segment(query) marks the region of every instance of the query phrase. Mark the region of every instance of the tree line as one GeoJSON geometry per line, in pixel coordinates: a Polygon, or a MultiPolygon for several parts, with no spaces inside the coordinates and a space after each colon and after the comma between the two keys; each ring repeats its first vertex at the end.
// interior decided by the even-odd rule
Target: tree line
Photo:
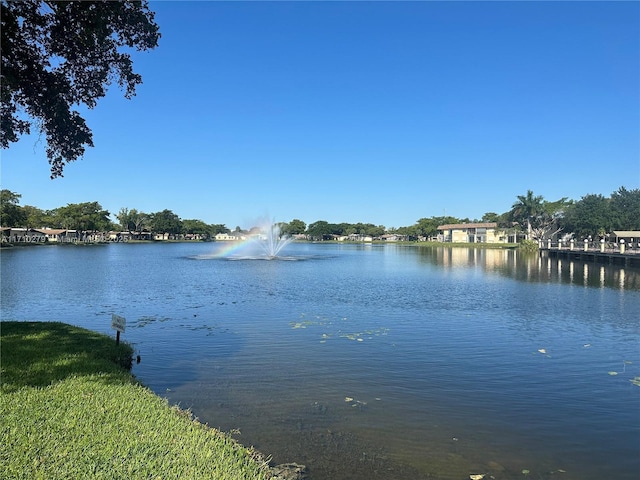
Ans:
{"type": "MultiPolygon", "coordinates": [[[[449,224],[474,223],[494,223],[506,231],[521,232],[524,237],[535,241],[558,236],[573,236],[578,239],[589,238],[604,238],[614,230],[640,230],[640,189],[629,190],[621,187],[608,197],[598,194],[589,194],[576,201],[563,198],[550,202],[530,190],[524,195],[518,196],[509,211],[501,213],[487,212],[479,219],[460,218],[449,216],[436,216],[421,218],[413,225],[388,229],[383,225],[376,225],[369,223],[330,223],[321,219],[308,225],[300,219],[279,223],[281,232],[286,235],[303,235],[312,240],[325,240],[340,236],[352,235],[375,238],[387,234],[398,234],[409,240],[426,240],[436,237],[438,226],[449,224]]],[[[34,206],[20,204],[21,194],[4,189],[0,193],[0,223],[2,227],[27,228],[52,228],[90,232],[118,231],[163,233],[171,235],[190,234],[206,239],[212,238],[219,233],[232,233],[224,224],[210,224],[198,219],[182,219],[169,208],[158,212],[146,213],[133,208],[121,208],[115,216],[117,223],[111,220],[111,214],[96,201],[68,205],[50,210],[43,210],[34,206]]],[[[247,232],[236,226],[234,233],[251,233],[256,227],[247,232]]]]}

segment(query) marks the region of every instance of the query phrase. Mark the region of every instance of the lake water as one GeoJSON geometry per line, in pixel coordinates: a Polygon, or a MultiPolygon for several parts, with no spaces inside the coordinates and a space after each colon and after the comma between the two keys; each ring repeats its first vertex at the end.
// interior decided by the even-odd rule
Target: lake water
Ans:
{"type": "Polygon", "coordinates": [[[367,479],[462,479],[484,473],[497,479],[640,479],[640,388],[631,381],[640,375],[640,274],[639,269],[519,255],[516,251],[383,245],[290,244],[283,253],[288,259],[271,261],[215,257],[223,243],[174,244],[121,244],[94,246],[44,246],[1,250],[2,320],[58,320],[114,335],[110,327],[112,312],[128,319],[123,340],[133,343],[142,360],[134,369],[135,375],[158,394],[191,410],[199,419],[272,456],[274,463],[296,462],[308,465],[312,480],[367,479]]]}

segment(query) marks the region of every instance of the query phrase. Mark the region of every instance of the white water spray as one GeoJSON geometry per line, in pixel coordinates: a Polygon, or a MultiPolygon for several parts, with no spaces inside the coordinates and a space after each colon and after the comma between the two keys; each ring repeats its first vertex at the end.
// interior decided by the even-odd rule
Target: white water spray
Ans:
{"type": "Polygon", "coordinates": [[[274,222],[269,222],[261,226],[261,233],[252,240],[260,246],[269,260],[276,258],[283,248],[293,240],[290,236],[282,235],[280,225],[274,222]]]}

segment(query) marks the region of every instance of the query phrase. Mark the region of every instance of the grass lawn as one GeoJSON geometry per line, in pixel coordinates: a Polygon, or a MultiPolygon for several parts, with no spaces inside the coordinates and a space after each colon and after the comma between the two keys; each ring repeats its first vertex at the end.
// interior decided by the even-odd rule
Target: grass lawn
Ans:
{"type": "Polygon", "coordinates": [[[114,338],[65,324],[49,322],[1,322],[0,327],[0,445],[0,478],[5,479],[229,479],[268,479],[271,475],[267,462],[259,453],[246,448],[225,434],[199,423],[188,413],[171,406],[144,386],[139,384],[125,367],[130,366],[132,349],[123,343],[116,347],[114,338]]]}

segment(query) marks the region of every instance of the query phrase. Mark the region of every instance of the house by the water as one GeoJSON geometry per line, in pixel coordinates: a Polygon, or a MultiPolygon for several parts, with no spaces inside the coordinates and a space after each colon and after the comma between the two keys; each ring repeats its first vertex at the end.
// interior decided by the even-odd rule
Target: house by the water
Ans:
{"type": "Polygon", "coordinates": [[[437,241],[455,243],[512,243],[516,241],[514,233],[508,233],[503,229],[499,229],[496,222],[487,222],[485,223],[446,224],[437,227],[438,232],[437,241]]]}

